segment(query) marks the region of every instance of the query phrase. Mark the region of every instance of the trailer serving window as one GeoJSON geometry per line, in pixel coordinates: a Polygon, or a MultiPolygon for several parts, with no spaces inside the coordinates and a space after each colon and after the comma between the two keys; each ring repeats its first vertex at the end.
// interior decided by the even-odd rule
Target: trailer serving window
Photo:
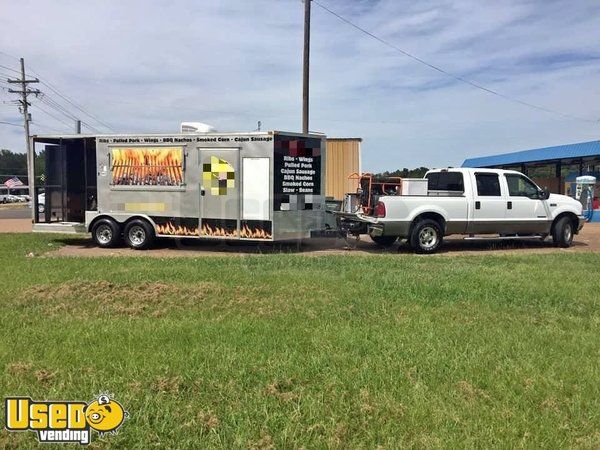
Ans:
{"type": "Polygon", "coordinates": [[[183,147],[111,147],[110,152],[111,186],[115,187],[122,186],[143,186],[180,187],[184,185],[184,169],[185,157],[183,147]]]}

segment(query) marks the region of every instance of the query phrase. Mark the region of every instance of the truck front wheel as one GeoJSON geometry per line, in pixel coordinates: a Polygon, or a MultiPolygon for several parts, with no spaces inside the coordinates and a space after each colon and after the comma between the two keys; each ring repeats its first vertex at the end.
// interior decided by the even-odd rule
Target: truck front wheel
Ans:
{"type": "Polygon", "coordinates": [[[384,247],[388,247],[392,245],[397,241],[398,237],[396,236],[377,236],[370,234],[370,237],[373,241],[375,243],[379,246],[384,247]]]}
{"type": "Polygon", "coordinates": [[[553,228],[552,234],[553,238],[553,242],[554,246],[566,248],[571,246],[573,241],[573,225],[569,217],[561,217],[556,223],[553,228]]]}
{"type": "Polygon", "coordinates": [[[421,220],[414,225],[409,238],[410,247],[417,253],[428,254],[434,253],[441,247],[443,240],[443,234],[440,225],[436,221],[429,219],[421,220]]]}

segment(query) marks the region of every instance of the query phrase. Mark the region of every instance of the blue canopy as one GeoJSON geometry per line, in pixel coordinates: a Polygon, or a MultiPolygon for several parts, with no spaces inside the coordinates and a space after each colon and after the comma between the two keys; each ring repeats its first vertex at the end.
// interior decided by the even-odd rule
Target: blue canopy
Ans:
{"type": "Polygon", "coordinates": [[[549,160],[569,159],[587,157],[600,156],[600,141],[587,142],[571,144],[527,150],[490,156],[479,157],[466,159],[463,163],[461,167],[488,167],[512,165],[531,162],[537,162],[549,160]]]}

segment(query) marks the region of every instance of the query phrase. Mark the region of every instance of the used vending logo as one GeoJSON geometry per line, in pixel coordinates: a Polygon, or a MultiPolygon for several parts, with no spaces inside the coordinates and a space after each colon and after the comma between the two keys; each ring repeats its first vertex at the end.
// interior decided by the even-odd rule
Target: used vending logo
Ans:
{"type": "Polygon", "coordinates": [[[11,432],[26,431],[33,431],[37,433],[37,438],[40,443],[78,443],[87,446],[91,441],[91,435],[93,429],[101,436],[107,433],[115,434],[128,415],[120,403],[105,394],[101,394],[97,399],[88,403],[77,401],[34,401],[28,397],[5,397],[5,407],[6,429],[11,432]]]}

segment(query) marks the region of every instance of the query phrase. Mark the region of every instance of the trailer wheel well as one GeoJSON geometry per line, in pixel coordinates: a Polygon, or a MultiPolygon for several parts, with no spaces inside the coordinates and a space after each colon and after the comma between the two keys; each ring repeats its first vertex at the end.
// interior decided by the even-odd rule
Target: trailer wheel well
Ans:
{"type": "Polygon", "coordinates": [[[415,217],[411,224],[409,232],[409,237],[412,233],[412,230],[417,223],[421,220],[427,219],[436,221],[439,225],[445,235],[446,226],[446,222],[444,218],[441,214],[433,212],[426,212],[422,213],[415,217]]]}
{"type": "Polygon", "coordinates": [[[570,212],[564,212],[560,214],[553,220],[550,232],[552,234],[554,231],[555,226],[562,217],[568,217],[570,220],[572,225],[573,233],[577,235],[578,223],[578,219],[577,217],[574,213],[570,212]]]}
{"type": "Polygon", "coordinates": [[[156,228],[154,223],[146,217],[137,215],[139,216],[133,216],[129,218],[122,224],[124,229],[128,223],[134,220],[140,220],[146,222],[155,230],[156,228]]]}
{"type": "Polygon", "coordinates": [[[98,221],[103,219],[107,219],[111,220],[117,224],[121,227],[121,224],[112,217],[108,215],[102,215],[95,217],[91,222],[87,231],[90,232],[91,232],[94,226],[98,221]]]}

